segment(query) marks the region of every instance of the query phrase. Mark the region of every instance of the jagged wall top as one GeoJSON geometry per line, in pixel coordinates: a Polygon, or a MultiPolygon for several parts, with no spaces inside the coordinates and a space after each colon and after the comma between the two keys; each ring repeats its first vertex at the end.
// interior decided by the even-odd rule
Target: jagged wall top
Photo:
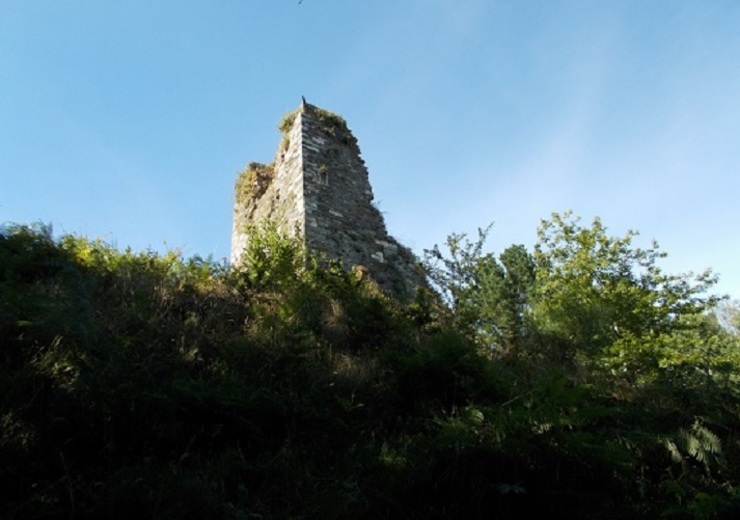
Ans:
{"type": "Polygon", "coordinates": [[[253,163],[237,179],[232,238],[232,263],[239,263],[243,249],[248,241],[246,226],[268,220],[274,222],[284,232],[301,237],[310,251],[341,259],[346,269],[360,264],[385,288],[397,293],[411,293],[421,280],[413,254],[388,234],[381,214],[373,204],[373,193],[357,141],[342,117],[303,101],[299,109],[285,116],[280,126],[283,137],[273,162],[268,165],[253,163]]]}

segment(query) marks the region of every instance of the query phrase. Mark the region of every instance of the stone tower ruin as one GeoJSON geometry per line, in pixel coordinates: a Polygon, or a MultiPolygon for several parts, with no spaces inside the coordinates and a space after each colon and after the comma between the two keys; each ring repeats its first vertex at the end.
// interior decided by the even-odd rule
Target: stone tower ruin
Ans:
{"type": "Polygon", "coordinates": [[[397,295],[412,295],[423,280],[413,253],[388,234],[382,215],[373,204],[373,193],[356,139],[340,116],[304,102],[299,108],[286,116],[280,126],[282,139],[273,162],[269,164],[251,163],[239,176],[236,183],[231,252],[231,265],[238,265],[249,239],[248,227],[266,222],[273,222],[281,232],[301,238],[309,252],[323,254],[330,258],[341,260],[345,269],[358,268],[366,272],[383,288],[397,295]]]}

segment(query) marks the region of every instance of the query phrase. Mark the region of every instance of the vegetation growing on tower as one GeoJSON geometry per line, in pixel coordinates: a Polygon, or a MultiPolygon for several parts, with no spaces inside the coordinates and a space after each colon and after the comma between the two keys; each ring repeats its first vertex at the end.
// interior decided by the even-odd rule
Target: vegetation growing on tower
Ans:
{"type": "Polygon", "coordinates": [[[294,124],[296,118],[300,109],[296,109],[286,114],[281,120],[278,126],[278,128],[281,133],[281,139],[279,149],[281,151],[286,151],[290,145],[290,132],[294,124]]]}
{"type": "MultiPolygon", "coordinates": [[[[309,110],[315,117],[319,124],[321,130],[334,137],[342,138],[345,142],[356,141],[349,128],[345,119],[341,116],[335,113],[322,108],[311,105],[307,105],[306,110],[309,110]]],[[[282,119],[278,127],[283,136],[282,149],[286,149],[289,142],[288,134],[293,126],[296,117],[302,109],[300,108],[286,114],[282,119]]]]}
{"type": "Polygon", "coordinates": [[[313,107],[313,110],[318,120],[321,129],[328,134],[339,139],[346,144],[356,144],[356,139],[350,130],[344,118],[337,114],[318,107],[313,107]]]}
{"type": "Polygon", "coordinates": [[[238,174],[235,186],[235,200],[240,203],[245,203],[249,201],[259,199],[266,191],[270,185],[274,177],[274,163],[265,164],[256,162],[250,162],[246,168],[238,174]]]}
{"type": "Polygon", "coordinates": [[[278,126],[279,131],[283,134],[287,134],[291,129],[297,116],[300,109],[296,109],[286,114],[281,120],[278,126]]]}

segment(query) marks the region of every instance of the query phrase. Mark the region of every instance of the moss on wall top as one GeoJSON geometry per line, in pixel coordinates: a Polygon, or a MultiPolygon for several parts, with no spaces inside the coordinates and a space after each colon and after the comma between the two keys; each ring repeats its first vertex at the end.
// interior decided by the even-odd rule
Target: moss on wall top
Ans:
{"type": "Polygon", "coordinates": [[[278,128],[281,133],[286,134],[290,131],[292,127],[296,117],[300,109],[296,109],[284,115],[279,124],[278,128]]]}
{"type": "Polygon", "coordinates": [[[343,141],[348,144],[356,141],[348,127],[346,121],[342,116],[324,109],[311,105],[306,105],[288,113],[281,120],[278,127],[282,135],[281,149],[286,149],[289,145],[289,133],[292,128],[298,113],[302,110],[306,113],[312,115],[314,120],[318,123],[319,128],[324,132],[343,141]]]}
{"type": "Polygon", "coordinates": [[[235,186],[235,197],[238,203],[243,203],[260,198],[265,192],[271,184],[274,177],[274,163],[266,164],[255,162],[250,162],[245,169],[238,174],[235,186]]]}
{"type": "Polygon", "coordinates": [[[312,107],[312,112],[318,122],[320,129],[324,132],[340,140],[346,144],[357,144],[356,139],[350,131],[344,118],[337,114],[317,107],[312,107]]]}
{"type": "Polygon", "coordinates": [[[337,129],[348,132],[348,127],[345,119],[337,114],[317,107],[313,110],[319,121],[322,128],[327,131],[337,129]]]}

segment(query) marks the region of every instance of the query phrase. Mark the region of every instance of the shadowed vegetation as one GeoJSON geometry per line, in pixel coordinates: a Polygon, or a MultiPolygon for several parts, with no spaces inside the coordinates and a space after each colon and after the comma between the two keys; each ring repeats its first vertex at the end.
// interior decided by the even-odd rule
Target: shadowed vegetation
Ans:
{"type": "Polygon", "coordinates": [[[434,291],[421,290],[413,302],[401,303],[381,292],[372,280],[306,257],[299,245],[269,229],[252,235],[242,270],[209,260],[117,250],[104,243],[71,236],[55,239],[44,226],[7,226],[0,231],[0,518],[518,518],[548,516],[579,518],[736,518],[740,510],[740,413],[738,310],[726,303],[718,320],[717,299],[706,295],[712,275],[674,276],[660,270],[657,245],[645,250],[632,246],[633,234],[611,238],[598,220],[586,228],[566,213],[543,222],[535,250],[513,245],[498,256],[483,251],[485,231],[473,242],[458,234],[428,253],[425,263],[434,291]]]}

